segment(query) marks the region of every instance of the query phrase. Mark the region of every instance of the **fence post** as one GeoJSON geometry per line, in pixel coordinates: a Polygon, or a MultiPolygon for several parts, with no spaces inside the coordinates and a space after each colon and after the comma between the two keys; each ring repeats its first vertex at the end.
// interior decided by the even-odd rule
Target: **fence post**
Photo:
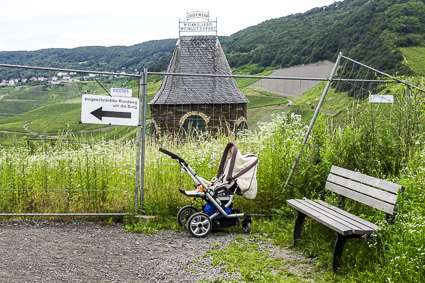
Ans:
{"type": "Polygon", "coordinates": [[[141,84],[143,92],[142,117],[142,147],[141,168],[141,172],[140,193],[140,206],[139,208],[141,212],[143,208],[144,179],[145,157],[146,134],[146,130],[147,102],[147,70],[148,69],[144,68],[142,80],[142,84],[141,84]]]}
{"type": "Polygon", "coordinates": [[[335,74],[339,65],[342,56],[342,52],[340,52],[338,56],[325,88],[322,94],[321,98],[315,111],[306,134],[302,143],[301,149],[299,151],[295,161],[292,167],[291,168],[290,172],[283,189],[284,190],[288,185],[294,172],[301,155],[302,152],[310,134],[314,125],[319,112],[325,97],[332,82],[335,74]]]}
{"type": "Polygon", "coordinates": [[[136,147],[137,145],[136,162],[136,171],[135,192],[135,197],[134,202],[135,210],[135,214],[137,214],[139,210],[139,196],[140,172],[140,162],[141,142],[142,128],[141,130],[142,124],[142,118],[143,112],[142,114],[143,94],[142,95],[143,87],[142,88],[143,81],[143,76],[142,74],[139,78],[139,118],[137,132],[136,147]]]}

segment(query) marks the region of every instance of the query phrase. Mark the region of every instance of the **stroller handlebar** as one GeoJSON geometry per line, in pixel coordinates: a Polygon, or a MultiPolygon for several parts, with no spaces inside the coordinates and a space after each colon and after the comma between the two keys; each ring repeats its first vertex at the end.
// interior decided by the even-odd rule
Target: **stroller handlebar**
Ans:
{"type": "Polygon", "coordinates": [[[162,148],[159,148],[159,151],[165,154],[170,156],[173,159],[175,159],[184,164],[187,166],[188,165],[186,161],[182,158],[175,154],[162,148]]]}

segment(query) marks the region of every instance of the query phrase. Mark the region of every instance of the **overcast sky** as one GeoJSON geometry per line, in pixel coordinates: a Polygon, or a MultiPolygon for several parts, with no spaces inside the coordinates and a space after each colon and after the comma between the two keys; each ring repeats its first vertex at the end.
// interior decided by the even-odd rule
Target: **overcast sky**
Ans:
{"type": "Polygon", "coordinates": [[[303,13],[315,7],[322,7],[336,2],[336,0],[297,0],[293,1],[279,0],[208,0],[187,0],[183,1],[173,0],[70,0],[66,1],[52,0],[1,0],[0,30],[0,51],[29,50],[35,50],[47,48],[71,48],[81,46],[95,46],[132,45],[151,40],[170,38],[177,38],[179,29],[178,20],[186,18],[186,12],[193,11],[209,11],[211,20],[217,18],[218,22],[218,35],[227,36],[245,28],[252,26],[273,18],[277,18],[296,13],[303,13]]]}

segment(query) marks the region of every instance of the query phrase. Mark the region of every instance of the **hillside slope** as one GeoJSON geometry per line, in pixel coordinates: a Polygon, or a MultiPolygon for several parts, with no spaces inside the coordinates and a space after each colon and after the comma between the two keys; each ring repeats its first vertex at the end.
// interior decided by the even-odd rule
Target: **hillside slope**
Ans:
{"type": "MultiPolygon", "coordinates": [[[[50,49],[45,49],[34,51],[12,51],[0,52],[0,62],[6,64],[41,66],[74,69],[87,69],[92,70],[115,71],[128,70],[133,73],[135,68],[139,70],[144,67],[149,67],[155,64],[160,66],[164,65],[163,58],[169,57],[172,53],[177,39],[160,40],[150,41],[131,46],[114,46],[110,47],[94,46],[81,47],[69,49],[60,48],[50,49]]],[[[0,68],[0,79],[7,79],[13,78],[24,77],[28,77],[34,74],[32,70],[24,71],[16,69],[10,69],[0,68]]],[[[166,68],[168,61],[163,67],[166,68]]]]}
{"type": "MultiPolygon", "coordinates": [[[[219,37],[231,68],[254,64],[258,66],[254,73],[258,73],[271,66],[275,68],[293,66],[327,60],[334,61],[340,51],[352,58],[386,72],[404,74],[416,74],[409,66],[403,63],[402,47],[425,46],[425,0],[344,0],[325,7],[315,8],[305,13],[292,15],[267,21],[240,31],[228,37],[219,37]]],[[[0,52],[0,63],[112,71],[130,70],[146,68],[152,71],[161,71],[166,69],[177,39],[166,39],[146,42],[131,46],[116,46],[108,47],[94,46],[69,49],[48,49],[33,51],[0,52]]],[[[30,76],[35,72],[0,68],[0,79],[6,79],[30,76]]]]}
{"type": "Polygon", "coordinates": [[[303,14],[297,14],[286,17],[270,20],[238,32],[226,39],[223,45],[231,66],[235,67],[247,64],[257,64],[264,67],[269,66],[286,67],[326,60],[334,61],[337,55],[341,51],[346,55],[384,71],[395,73],[411,73],[410,69],[401,63],[403,59],[399,47],[423,45],[425,34],[425,0],[344,0],[325,7],[313,9],[303,14]]]}

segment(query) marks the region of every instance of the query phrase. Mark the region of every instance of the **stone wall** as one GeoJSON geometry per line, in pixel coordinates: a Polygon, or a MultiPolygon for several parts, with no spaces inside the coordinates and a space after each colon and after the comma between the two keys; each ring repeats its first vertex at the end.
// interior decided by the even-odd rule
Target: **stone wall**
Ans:
{"type": "Polygon", "coordinates": [[[243,124],[246,124],[247,115],[246,104],[189,104],[185,105],[150,105],[151,115],[151,129],[154,127],[156,134],[173,133],[183,133],[184,131],[183,126],[188,118],[194,115],[201,117],[205,121],[206,129],[209,132],[215,134],[219,132],[225,133],[229,131],[235,132],[236,129],[243,124]]]}

